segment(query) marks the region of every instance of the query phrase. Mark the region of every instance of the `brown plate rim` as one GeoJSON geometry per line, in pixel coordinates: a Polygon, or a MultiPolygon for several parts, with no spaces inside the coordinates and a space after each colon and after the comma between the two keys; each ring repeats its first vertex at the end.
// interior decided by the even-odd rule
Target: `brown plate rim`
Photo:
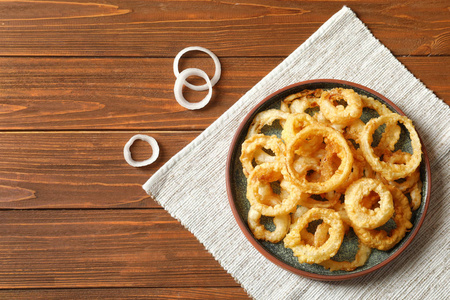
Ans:
{"type": "Polygon", "coordinates": [[[284,91],[298,86],[316,83],[333,83],[351,86],[358,88],[374,95],[391,105],[399,114],[406,116],[404,112],[391,101],[379,93],[367,87],[353,82],[335,79],[313,79],[299,82],[289,85],[274,92],[269,95],[261,101],[244,117],[235,133],[228,152],[226,167],[226,186],[229,203],[234,217],[248,241],[264,256],[269,260],[279,266],[293,273],[316,280],[329,281],[337,281],[350,279],[366,275],[385,266],[401,254],[411,243],[417,234],[423,223],[428,209],[431,189],[431,170],[428,155],[422,140],[419,135],[422,145],[423,159],[425,164],[427,180],[427,194],[425,200],[423,211],[419,219],[416,223],[415,229],[410,233],[408,238],[399,249],[382,262],[368,269],[355,273],[339,275],[325,275],[308,272],[293,267],[279,260],[259,244],[242,220],[236,207],[233,196],[232,191],[230,173],[233,153],[237,142],[243,129],[250,117],[266,102],[278,94],[284,91]]]}

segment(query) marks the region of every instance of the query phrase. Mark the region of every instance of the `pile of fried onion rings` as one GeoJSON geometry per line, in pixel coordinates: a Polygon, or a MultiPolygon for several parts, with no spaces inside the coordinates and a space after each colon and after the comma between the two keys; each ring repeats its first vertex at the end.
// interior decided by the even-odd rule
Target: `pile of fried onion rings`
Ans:
{"type": "Polygon", "coordinates": [[[422,158],[421,143],[411,120],[392,111],[378,100],[357,93],[351,89],[336,88],[328,90],[305,90],[287,97],[280,103],[280,109],[270,109],[261,112],[254,117],[242,146],[240,159],[247,182],[247,198],[249,202],[248,225],[255,238],[274,243],[283,242],[285,247],[290,248],[300,263],[318,264],[332,271],[340,270],[352,271],[365,264],[374,248],[383,251],[393,248],[413,226],[411,222],[412,212],[420,206],[422,194],[422,185],[419,168],[422,158]],[[344,261],[335,259],[346,235],[353,231],[358,239],[358,249],[353,260],[344,261]],[[262,215],[273,219],[273,231],[260,222],[262,215]],[[411,150],[402,149],[406,137],[410,142],[411,150]],[[370,110],[372,119],[362,118],[363,111],[370,110]],[[268,133],[277,126],[282,126],[278,135],[268,133]]]}

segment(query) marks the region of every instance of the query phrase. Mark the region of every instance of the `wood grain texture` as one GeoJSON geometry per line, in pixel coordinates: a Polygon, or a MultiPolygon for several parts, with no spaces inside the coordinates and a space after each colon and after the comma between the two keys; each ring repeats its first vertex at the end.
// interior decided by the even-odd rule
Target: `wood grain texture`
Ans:
{"type": "MultiPolygon", "coordinates": [[[[256,0],[232,1],[42,0],[0,1],[0,189],[0,299],[249,299],[245,292],[192,235],[145,193],[141,186],[153,173],[198,135],[303,42],[344,5],[349,6],[380,41],[390,49],[406,67],[440,98],[450,105],[450,24],[448,0],[411,1],[365,0],[361,1],[319,0],[306,1],[256,0]],[[173,96],[174,76],[172,72],[173,58],[182,48],[193,45],[207,47],[217,54],[222,64],[222,75],[210,104],[200,111],[188,111],[177,104],[173,96]],[[160,158],[149,167],[132,168],[123,160],[123,146],[130,137],[138,133],[149,134],[157,139],[161,148],[160,158]]],[[[213,75],[213,62],[204,55],[190,52],[181,62],[180,68],[199,67],[213,75]]],[[[152,154],[147,144],[138,140],[132,148],[134,158],[141,161],[152,154]]],[[[187,91],[184,96],[193,101],[202,99],[204,93],[187,91]]]]}
{"type": "Polygon", "coordinates": [[[85,289],[49,289],[27,290],[0,290],[0,298],[4,299],[25,300],[31,299],[42,300],[57,300],[90,299],[100,299],[104,300],[117,299],[128,300],[169,299],[196,300],[201,299],[230,300],[250,299],[241,287],[198,287],[196,288],[105,288],[97,289],[93,288],[85,289]]]}
{"type": "MultiPolygon", "coordinates": [[[[16,209],[45,208],[116,208],[159,207],[145,192],[141,187],[153,173],[199,134],[199,132],[145,132],[140,132],[154,137],[160,145],[160,156],[154,164],[141,168],[134,168],[127,164],[123,156],[123,148],[126,142],[138,132],[17,132],[0,133],[0,203],[0,208],[16,209]]],[[[143,160],[151,156],[150,146],[142,141],[136,141],[131,149],[135,160],[143,160]]]]}
{"type": "MultiPolygon", "coordinates": [[[[186,110],[175,101],[173,94],[173,87],[175,80],[172,69],[173,59],[138,58],[0,58],[0,83],[2,87],[2,97],[0,97],[0,130],[97,130],[101,129],[150,130],[203,130],[219,117],[253,86],[282,61],[282,57],[244,58],[221,58],[223,72],[219,83],[215,86],[213,99],[204,109],[196,111],[186,110]]],[[[450,65],[450,57],[401,57],[400,61],[441,98],[450,105],[450,74],[443,65],[450,65]]],[[[212,60],[205,57],[184,58],[179,68],[192,67],[199,67],[213,74],[214,70],[212,60]]],[[[186,99],[196,101],[205,96],[206,92],[196,92],[188,90],[185,94],[186,99]]]]}
{"type": "Polygon", "coordinates": [[[23,288],[129,287],[240,287],[211,256],[191,233],[186,230],[163,209],[149,209],[144,210],[87,210],[0,211],[2,242],[0,246],[0,289],[23,288]]]}
{"type": "Polygon", "coordinates": [[[135,1],[113,0],[107,2],[87,0],[34,1],[0,1],[0,55],[49,56],[131,56],[173,57],[183,47],[199,44],[214,50],[218,56],[286,56],[303,42],[344,5],[348,5],[369,28],[377,38],[397,55],[450,55],[450,21],[448,17],[448,0],[412,1],[396,1],[388,2],[381,0],[347,1],[260,1],[255,0],[241,1],[135,1]]]}

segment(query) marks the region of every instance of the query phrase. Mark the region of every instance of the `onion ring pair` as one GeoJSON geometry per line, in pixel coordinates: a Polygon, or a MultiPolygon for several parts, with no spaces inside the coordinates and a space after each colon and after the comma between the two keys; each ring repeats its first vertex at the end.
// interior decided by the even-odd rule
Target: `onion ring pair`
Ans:
{"type": "Polygon", "coordinates": [[[177,78],[174,87],[174,93],[176,101],[182,106],[188,109],[193,110],[201,109],[208,104],[212,97],[212,88],[217,83],[220,78],[221,72],[221,65],[219,60],[215,54],[209,50],[202,47],[194,46],[192,47],[188,47],[180,51],[175,58],[173,66],[174,73],[177,78]],[[179,60],[183,55],[190,51],[200,51],[208,54],[213,59],[215,66],[215,73],[211,80],[203,70],[196,68],[189,68],[184,70],[180,73],[178,69],[179,60]],[[182,90],[184,85],[196,91],[200,91],[209,90],[208,94],[199,102],[191,103],[184,98],[182,90]],[[206,82],[206,84],[197,86],[186,81],[186,79],[191,76],[198,76],[203,78],[206,82]]]}

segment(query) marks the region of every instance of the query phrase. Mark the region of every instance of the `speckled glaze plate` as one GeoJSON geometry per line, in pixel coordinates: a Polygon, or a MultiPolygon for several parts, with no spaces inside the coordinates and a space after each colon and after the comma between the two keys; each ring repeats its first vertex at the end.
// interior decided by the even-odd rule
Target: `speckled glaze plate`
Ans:
{"type": "MultiPolygon", "coordinates": [[[[344,280],[364,275],[374,271],[386,265],[399,255],[412,241],[424,220],[429,203],[429,198],[431,187],[429,160],[423,143],[422,146],[423,155],[420,168],[423,185],[421,206],[414,212],[411,220],[413,227],[395,247],[388,251],[381,251],[374,249],[365,265],[351,272],[343,271],[336,271],[332,272],[317,264],[300,264],[290,249],[285,248],[282,241],[277,244],[255,239],[247,224],[247,216],[250,205],[246,197],[247,182],[242,170],[242,166],[239,158],[241,154],[241,147],[253,118],[260,112],[268,109],[279,108],[282,100],[289,95],[299,92],[305,89],[331,89],[337,87],[350,88],[362,95],[368,96],[378,100],[397,113],[405,115],[401,110],[390,101],[378,93],[361,85],[345,81],[326,79],[305,81],[288,86],[270,95],[259,103],[245,118],[237,130],[229,150],[226,173],[227,189],[230,205],[236,220],[242,231],[254,247],[268,259],[279,266],[299,275],[319,280],[344,280]]],[[[357,250],[357,238],[352,231],[345,238],[340,250],[334,258],[338,260],[352,260],[357,250]]],[[[398,144],[403,151],[411,152],[409,137],[403,137],[398,144]]],[[[281,127],[272,126],[262,133],[280,135],[281,127]]],[[[260,220],[269,230],[273,230],[272,218],[264,217],[260,220]]],[[[366,122],[373,116],[369,110],[364,110],[361,119],[366,122]]]]}

